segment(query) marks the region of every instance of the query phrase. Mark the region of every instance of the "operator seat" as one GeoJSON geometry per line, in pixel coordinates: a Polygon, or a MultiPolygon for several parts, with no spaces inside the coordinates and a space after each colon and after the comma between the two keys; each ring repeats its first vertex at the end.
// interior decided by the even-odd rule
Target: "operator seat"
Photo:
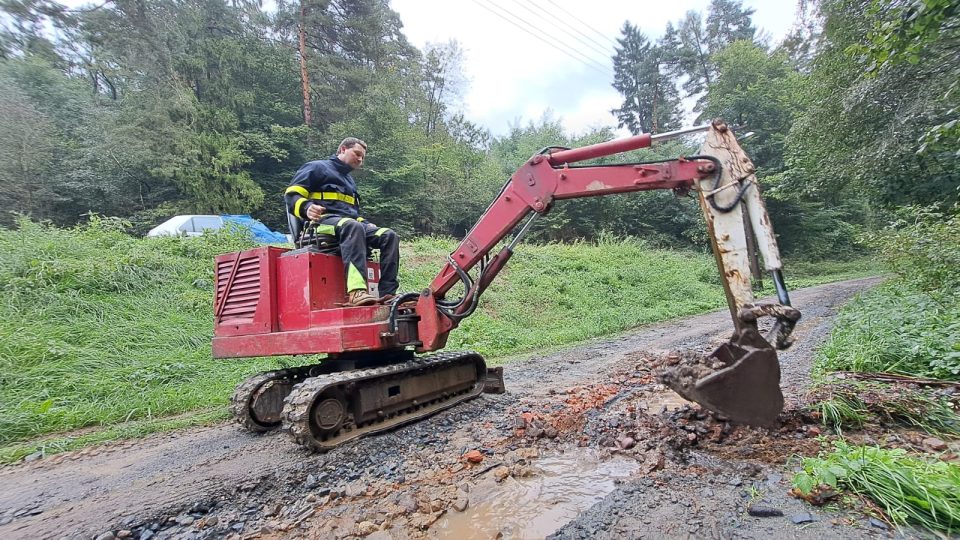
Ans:
{"type": "Polygon", "coordinates": [[[307,247],[313,247],[315,251],[329,254],[340,255],[339,245],[335,235],[327,234],[317,234],[315,230],[309,231],[304,236],[304,221],[290,213],[286,211],[286,205],[284,202],[284,211],[288,219],[288,226],[295,248],[299,249],[307,247]]]}
{"type": "MultiPolygon", "coordinates": [[[[288,220],[288,228],[292,238],[295,249],[286,254],[296,254],[304,251],[308,251],[341,256],[338,240],[335,235],[329,234],[318,234],[315,230],[309,231],[304,235],[304,221],[290,213],[286,211],[286,204],[285,201],[283,207],[288,220]]],[[[367,247],[366,259],[370,260],[374,260],[372,250],[368,245],[367,247]]]]}

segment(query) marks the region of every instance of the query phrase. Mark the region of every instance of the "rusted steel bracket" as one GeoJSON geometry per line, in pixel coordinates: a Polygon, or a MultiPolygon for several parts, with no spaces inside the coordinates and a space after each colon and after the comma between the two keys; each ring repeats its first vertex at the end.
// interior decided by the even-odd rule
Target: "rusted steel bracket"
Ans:
{"type": "Polygon", "coordinates": [[[747,304],[741,307],[738,312],[738,319],[745,323],[755,323],[760,317],[773,317],[776,321],[771,331],[765,338],[778,349],[782,350],[790,347],[793,342],[791,335],[796,324],[801,317],[800,311],[788,305],[764,303],[765,304],[747,304]]]}

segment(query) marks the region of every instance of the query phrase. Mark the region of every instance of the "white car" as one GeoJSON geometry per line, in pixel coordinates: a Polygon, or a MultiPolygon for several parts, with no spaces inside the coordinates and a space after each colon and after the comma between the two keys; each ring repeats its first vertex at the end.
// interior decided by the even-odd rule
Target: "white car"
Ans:
{"type": "Polygon", "coordinates": [[[168,236],[182,236],[193,237],[202,235],[205,231],[216,231],[231,223],[250,229],[255,240],[262,243],[283,243],[288,241],[288,235],[272,231],[262,223],[248,215],[179,215],[171,218],[150,230],[145,236],[149,237],[168,236]]]}

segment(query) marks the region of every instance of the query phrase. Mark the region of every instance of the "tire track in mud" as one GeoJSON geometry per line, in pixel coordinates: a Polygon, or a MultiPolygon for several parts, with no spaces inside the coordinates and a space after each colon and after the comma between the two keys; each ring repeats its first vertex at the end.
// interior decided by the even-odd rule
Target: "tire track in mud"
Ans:
{"type": "MultiPolygon", "coordinates": [[[[707,350],[731,333],[728,312],[722,311],[644,327],[613,338],[596,340],[542,356],[533,356],[507,364],[505,373],[508,395],[483,397],[416,425],[382,436],[361,440],[326,454],[312,454],[293,445],[283,434],[250,435],[229,424],[155,435],[139,440],[90,448],[0,470],[0,538],[60,538],[80,534],[87,537],[109,530],[142,531],[153,523],[163,535],[223,535],[247,533],[251,523],[275,514],[316,532],[327,530],[309,511],[309,504],[334,506],[333,496],[347,497],[350,486],[375,476],[381,484],[369,483],[363,496],[379,490],[373,497],[409,504],[410,486],[429,485],[439,476],[463,477],[459,454],[446,461],[437,457],[473,445],[490,425],[514,421],[503,416],[522,399],[534,403],[563,388],[598,383],[639,354],[654,355],[678,349],[707,350]],[[202,517],[216,509],[223,518],[217,527],[199,528],[202,517]],[[193,522],[179,527],[170,519],[193,522]]],[[[796,331],[797,344],[781,356],[784,392],[790,400],[808,386],[812,351],[826,338],[838,307],[859,292],[881,281],[877,277],[824,285],[792,292],[793,302],[805,314],[796,331]]],[[[423,511],[406,509],[410,530],[426,530],[414,520],[423,511]]],[[[346,534],[346,522],[338,534],[346,534]]]]}

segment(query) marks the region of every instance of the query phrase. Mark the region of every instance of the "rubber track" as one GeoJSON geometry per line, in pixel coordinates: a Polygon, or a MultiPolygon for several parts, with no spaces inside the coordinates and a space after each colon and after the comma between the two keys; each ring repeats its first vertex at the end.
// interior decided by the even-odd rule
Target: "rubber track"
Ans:
{"type": "Polygon", "coordinates": [[[289,378],[295,380],[307,377],[311,369],[320,366],[316,364],[301,367],[289,368],[260,373],[250,377],[237,386],[231,398],[230,410],[234,419],[244,428],[252,432],[266,432],[280,427],[281,422],[271,425],[264,425],[252,418],[249,403],[254,393],[263,385],[272,380],[277,380],[289,378]]]}
{"type": "Polygon", "coordinates": [[[382,432],[407,423],[424,418],[482,394],[485,374],[480,374],[472,389],[429,404],[409,407],[392,417],[360,427],[355,426],[349,431],[341,429],[337,435],[325,441],[315,439],[310,429],[310,411],[316,397],[327,388],[373,378],[388,377],[425,368],[439,368],[462,359],[474,356],[484,362],[479,353],[468,351],[457,351],[426,356],[402,363],[383,367],[334,373],[310,378],[297,385],[285,400],[283,412],[283,430],[289,433],[296,443],[308,448],[321,451],[328,451],[346,442],[371,434],[382,432]]]}

